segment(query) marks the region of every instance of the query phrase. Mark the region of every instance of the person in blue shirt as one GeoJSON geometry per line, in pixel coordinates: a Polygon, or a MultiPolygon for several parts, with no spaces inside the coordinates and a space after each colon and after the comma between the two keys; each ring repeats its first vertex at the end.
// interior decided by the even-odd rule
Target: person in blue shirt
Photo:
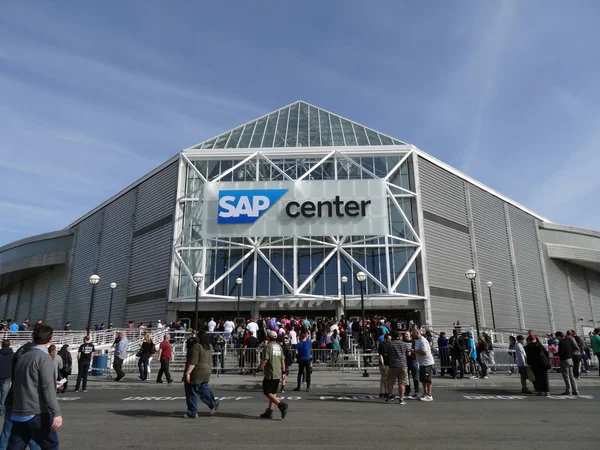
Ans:
{"type": "Polygon", "coordinates": [[[476,367],[475,362],[477,359],[477,350],[474,343],[473,334],[470,329],[467,333],[468,341],[467,339],[468,345],[468,351],[469,363],[471,375],[471,379],[477,379],[476,372],[476,367]]]}
{"type": "Polygon", "coordinates": [[[19,326],[16,322],[12,322],[9,327],[11,336],[12,335],[16,335],[18,330],[19,330],[19,326]]]}
{"type": "Polygon", "coordinates": [[[296,349],[298,362],[297,388],[292,391],[300,391],[301,382],[304,374],[307,388],[307,392],[310,391],[312,369],[311,365],[312,357],[311,353],[312,341],[308,337],[308,333],[301,333],[300,342],[296,345],[296,349]]]}

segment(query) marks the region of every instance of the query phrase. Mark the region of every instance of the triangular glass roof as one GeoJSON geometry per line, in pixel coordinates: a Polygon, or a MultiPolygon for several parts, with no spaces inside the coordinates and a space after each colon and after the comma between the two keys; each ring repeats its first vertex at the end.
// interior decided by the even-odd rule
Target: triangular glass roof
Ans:
{"type": "Polygon", "coordinates": [[[406,145],[405,143],[386,135],[302,101],[298,101],[194,146],[190,149],[249,148],[294,147],[361,146],[400,145],[406,145]]]}

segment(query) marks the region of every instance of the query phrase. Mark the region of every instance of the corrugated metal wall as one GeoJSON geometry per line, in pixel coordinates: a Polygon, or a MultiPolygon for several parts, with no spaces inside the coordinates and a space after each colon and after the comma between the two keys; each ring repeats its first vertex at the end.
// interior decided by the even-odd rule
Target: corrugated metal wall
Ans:
{"type": "Polygon", "coordinates": [[[594,326],[599,327],[600,325],[600,274],[587,269],[586,273],[589,284],[589,287],[591,295],[591,301],[593,313],[593,320],[595,324],[594,326]]]}
{"type": "Polygon", "coordinates": [[[524,320],[526,328],[537,330],[551,330],[551,323],[547,297],[543,279],[541,260],[535,227],[537,226],[534,218],[528,214],[512,205],[508,205],[509,216],[511,223],[513,241],[519,279],[519,284],[522,300],[524,320]]]}
{"type": "MultiPolygon", "coordinates": [[[[87,324],[92,288],[89,282],[89,277],[97,271],[97,267],[99,248],[99,244],[101,236],[103,211],[100,210],[77,225],[76,229],[75,244],[75,250],[72,263],[69,295],[65,321],[71,321],[73,329],[81,329],[87,324]]],[[[101,277],[101,282],[105,281],[101,277]]]]}
{"type": "Polygon", "coordinates": [[[507,229],[503,201],[475,186],[469,186],[471,205],[473,212],[473,222],[478,260],[479,276],[483,292],[483,308],[487,326],[492,326],[491,309],[489,298],[489,291],[484,287],[488,280],[493,282],[492,290],[495,318],[497,328],[510,328],[519,323],[519,314],[517,308],[515,280],[511,260],[507,229]]]}
{"type": "Polygon", "coordinates": [[[165,321],[166,302],[165,299],[158,299],[156,300],[147,301],[136,303],[131,303],[127,305],[127,313],[126,311],[127,318],[132,318],[129,320],[135,320],[136,323],[142,322],[147,325],[151,320],[155,326],[159,319],[165,321]]]}
{"type": "Polygon", "coordinates": [[[30,316],[30,310],[33,291],[35,281],[34,277],[24,281],[22,287],[22,289],[19,295],[15,317],[15,319],[20,323],[29,318],[31,323],[35,323],[30,316]]]}
{"type": "Polygon", "coordinates": [[[64,326],[65,308],[67,303],[68,291],[68,277],[69,273],[67,265],[53,266],[50,276],[49,294],[45,317],[45,322],[51,326],[58,330],[62,330],[64,326]]]}
{"type": "Polygon", "coordinates": [[[10,293],[9,291],[8,302],[6,308],[6,313],[5,315],[7,320],[11,319],[15,321],[17,320],[16,315],[16,309],[18,301],[18,298],[21,286],[21,282],[12,286],[10,293]]]}
{"type": "Polygon", "coordinates": [[[5,292],[5,294],[0,295],[0,314],[2,314],[2,320],[6,320],[8,318],[7,317],[5,313],[8,301],[9,294],[5,292]]]}
{"type": "Polygon", "coordinates": [[[592,316],[589,297],[587,279],[586,280],[584,269],[580,266],[573,264],[568,264],[569,275],[571,283],[571,289],[575,310],[575,318],[577,323],[587,325],[589,320],[592,316]]]}
{"type": "MultiPolygon", "coordinates": [[[[423,209],[425,211],[439,217],[434,220],[427,215],[424,220],[425,240],[427,248],[427,266],[430,287],[466,292],[470,298],[470,285],[464,274],[467,269],[473,267],[470,237],[468,231],[468,223],[464,182],[458,178],[426,160],[420,158],[418,163],[423,209]],[[459,225],[452,227],[453,223],[459,225]]],[[[431,294],[432,319],[435,325],[448,326],[459,320],[464,324],[474,324],[474,316],[472,302],[463,298],[444,297],[431,294]]]]}
{"type": "Polygon", "coordinates": [[[50,271],[46,271],[41,273],[35,277],[32,300],[29,315],[29,317],[32,323],[36,323],[38,319],[44,319],[44,315],[48,293],[48,288],[50,271]]]}
{"type": "Polygon", "coordinates": [[[569,290],[567,280],[566,264],[562,261],[552,259],[548,257],[546,247],[543,245],[544,260],[546,268],[548,282],[556,329],[559,330],[564,330],[573,328],[575,323],[571,304],[569,290]]]}
{"type": "Polygon", "coordinates": [[[136,195],[136,191],[132,190],[108,205],[104,209],[104,219],[102,231],[102,239],[100,245],[100,256],[98,264],[98,274],[102,278],[96,289],[96,295],[92,317],[92,325],[104,323],[108,326],[108,316],[111,291],[110,285],[113,281],[118,284],[114,292],[111,319],[114,326],[119,327],[124,326],[126,293],[128,281],[129,254],[131,245],[133,230],[133,223],[136,195]]]}
{"type": "Polygon", "coordinates": [[[176,191],[178,171],[178,162],[174,162],[155,175],[138,186],[138,193],[137,206],[135,220],[135,231],[157,220],[174,213],[175,209],[176,191]]]}

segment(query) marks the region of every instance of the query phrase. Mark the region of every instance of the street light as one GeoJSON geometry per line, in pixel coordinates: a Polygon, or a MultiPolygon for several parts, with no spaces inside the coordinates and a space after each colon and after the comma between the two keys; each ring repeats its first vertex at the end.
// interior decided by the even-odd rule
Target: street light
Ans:
{"type": "Polygon", "coordinates": [[[474,311],[476,327],[477,334],[476,338],[478,338],[480,334],[478,317],[476,301],[474,286],[474,281],[477,275],[476,271],[473,269],[468,269],[465,274],[466,278],[470,280],[471,284],[472,295],[474,311]]]}
{"type": "Polygon", "coordinates": [[[238,294],[237,305],[237,309],[236,328],[238,323],[239,325],[240,311],[240,305],[241,285],[244,280],[240,277],[239,276],[236,280],[236,284],[238,285],[238,294]]]}
{"type": "MultiPolygon", "coordinates": [[[[364,299],[363,284],[366,280],[366,276],[364,272],[361,271],[356,274],[356,278],[360,284],[361,303],[361,307],[363,330],[363,351],[366,355],[366,332],[367,332],[366,321],[364,305],[364,299]]],[[[369,377],[366,367],[366,356],[364,358],[364,368],[363,377],[369,377]]]]}
{"type": "Polygon", "coordinates": [[[347,317],[346,298],[346,284],[348,280],[347,276],[342,276],[341,279],[343,290],[343,299],[344,319],[344,328],[346,328],[347,317]]]}
{"type": "Polygon", "coordinates": [[[198,329],[198,323],[199,325],[198,314],[199,295],[200,293],[200,284],[203,280],[204,277],[202,273],[197,272],[193,275],[193,279],[196,284],[196,290],[195,311],[195,316],[194,329],[197,333],[198,329]]]}
{"type": "Polygon", "coordinates": [[[98,283],[99,283],[100,279],[101,278],[97,275],[94,274],[90,276],[89,281],[92,286],[92,287],[89,312],[88,316],[87,329],[87,334],[89,337],[91,327],[91,323],[93,307],[95,288],[98,283]]]}
{"type": "Polygon", "coordinates": [[[108,324],[109,330],[111,327],[111,319],[112,307],[114,290],[116,289],[117,285],[117,284],[113,282],[110,284],[111,292],[110,301],[109,305],[108,320],[108,324]]]}
{"type": "Polygon", "coordinates": [[[494,331],[496,328],[495,319],[492,294],[492,289],[493,283],[490,281],[489,280],[486,284],[488,288],[489,292],[490,301],[492,318],[493,325],[494,331]]]}

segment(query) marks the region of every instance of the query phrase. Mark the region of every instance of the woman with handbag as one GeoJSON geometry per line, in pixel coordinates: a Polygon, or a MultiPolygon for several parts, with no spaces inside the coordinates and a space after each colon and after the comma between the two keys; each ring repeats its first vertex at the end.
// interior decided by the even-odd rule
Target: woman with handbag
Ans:
{"type": "Polygon", "coordinates": [[[148,370],[150,357],[155,351],[155,347],[152,341],[152,337],[150,333],[146,333],[144,336],[144,340],[141,347],[136,356],[139,356],[138,365],[140,376],[140,380],[145,381],[148,379],[148,370]]]}
{"type": "Polygon", "coordinates": [[[533,336],[529,335],[527,339],[527,345],[525,346],[525,350],[527,358],[528,367],[533,374],[534,379],[533,384],[538,396],[549,396],[549,388],[548,371],[552,366],[549,353],[547,349],[533,336]]]}

